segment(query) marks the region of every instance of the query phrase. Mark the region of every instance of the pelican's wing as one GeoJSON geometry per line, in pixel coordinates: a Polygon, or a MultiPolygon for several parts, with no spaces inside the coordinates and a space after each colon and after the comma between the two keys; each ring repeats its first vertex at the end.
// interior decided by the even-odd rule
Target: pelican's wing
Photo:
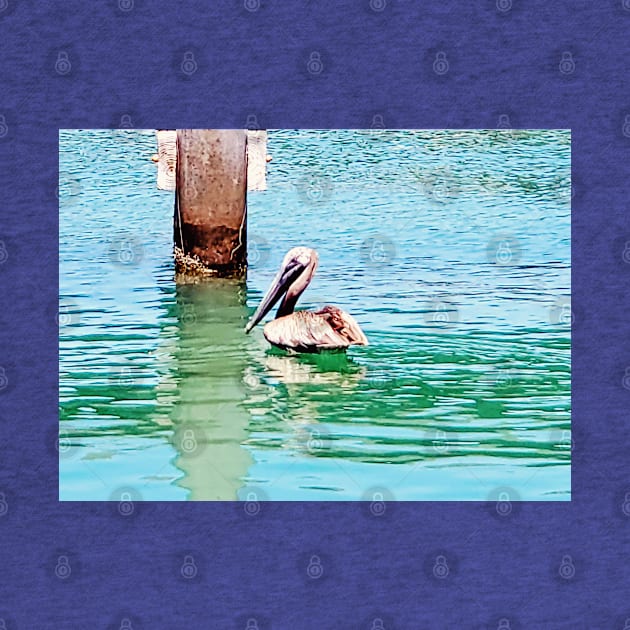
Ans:
{"type": "Polygon", "coordinates": [[[324,317],[335,333],[345,339],[348,345],[368,345],[368,340],[356,321],[350,314],[334,306],[327,305],[314,314],[324,317]]]}
{"type": "Polygon", "coordinates": [[[298,311],[289,315],[272,320],[265,326],[264,331],[265,338],[271,343],[282,348],[287,348],[302,352],[313,352],[325,349],[343,349],[352,344],[367,345],[367,340],[354,319],[346,313],[334,307],[326,307],[316,313],[308,311],[298,311]]]}

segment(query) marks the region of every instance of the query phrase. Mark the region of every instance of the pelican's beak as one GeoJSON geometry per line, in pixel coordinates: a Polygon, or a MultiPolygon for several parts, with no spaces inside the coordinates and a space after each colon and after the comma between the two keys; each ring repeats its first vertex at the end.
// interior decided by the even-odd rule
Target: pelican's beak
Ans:
{"type": "Polygon", "coordinates": [[[307,266],[297,260],[290,260],[286,266],[282,267],[272,282],[266,294],[254,314],[252,315],[245,328],[245,332],[249,333],[254,326],[256,326],[286,292],[290,286],[304,270],[307,266]]]}

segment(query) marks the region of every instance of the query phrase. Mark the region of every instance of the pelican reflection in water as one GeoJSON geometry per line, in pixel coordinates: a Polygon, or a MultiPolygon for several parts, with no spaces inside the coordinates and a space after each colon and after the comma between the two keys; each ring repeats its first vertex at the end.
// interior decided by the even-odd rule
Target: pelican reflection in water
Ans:
{"type": "Polygon", "coordinates": [[[318,256],[315,250],[305,247],[297,247],[290,250],[286,255],[279,271],[257,309],[245,327],[245,332],[249,333],[284,295],[275,319],[265,325],[263,331],[265,338],[276,347],[297,352],[320,352],[324,350],[344,350],[351,345],[368,345],[368,340],[353,317],[337,307],[328,305],[317,311],[294,311],[297,301],[312,279],[318,264],[318,256]]]}

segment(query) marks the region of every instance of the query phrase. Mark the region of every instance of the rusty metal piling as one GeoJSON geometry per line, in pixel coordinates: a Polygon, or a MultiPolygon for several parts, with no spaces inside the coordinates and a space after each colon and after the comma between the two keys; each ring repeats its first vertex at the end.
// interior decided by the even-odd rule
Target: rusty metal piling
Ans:
{"type": "Polygon", "coordinates": [[[175,264],[177,274],[200,276],[243,277],[246,271],[247,251],[246,217],[247,199],[247,135],[245,130],[202,130],[182,129],[177,131],[177,149],[174,224],[175,264]]]}

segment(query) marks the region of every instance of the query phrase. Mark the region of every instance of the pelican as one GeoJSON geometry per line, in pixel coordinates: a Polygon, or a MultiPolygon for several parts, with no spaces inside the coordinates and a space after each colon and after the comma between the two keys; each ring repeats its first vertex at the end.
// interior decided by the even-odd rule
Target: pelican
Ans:
{"type": "Polygon", "coordinates": [[[351,345],[368,345],[368,340],[353,317],[337,307],[328,305],[317,311],[294,311],[297,300],[310,283],[318,264],[318,256],[315,250],[305,247],[294,247],[287,253],[278,272],[257,309],[246,325],[245,332],[249,333],[284,295],[275,319],[265,325],[263,331],[264,336],[269,343],[281,349],[307,353],[320,352],[324,350],[345,350],[351,345]]]}

